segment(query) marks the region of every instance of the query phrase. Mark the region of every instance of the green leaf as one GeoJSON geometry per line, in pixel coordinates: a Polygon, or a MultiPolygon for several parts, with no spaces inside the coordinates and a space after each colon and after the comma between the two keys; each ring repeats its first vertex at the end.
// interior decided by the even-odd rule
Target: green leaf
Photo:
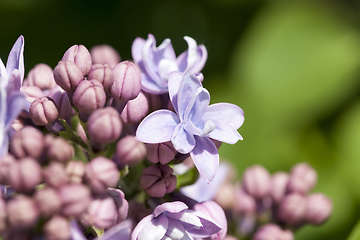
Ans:
{"type": "Polygon", "coordinates": [[[177,175],[177,187],[175,188],[179,189],[181,187],[188,186],[186,185],[191,185],[195,183],[199,176],[199,174],[196,168],[194,167],[183,174],[181,175],[177,175]]]}
{"type": "Polygon", "coordinates": [[[360,219],[353,229],[351,233],[347,239],[348,240],[360,240],[360,219]]]}

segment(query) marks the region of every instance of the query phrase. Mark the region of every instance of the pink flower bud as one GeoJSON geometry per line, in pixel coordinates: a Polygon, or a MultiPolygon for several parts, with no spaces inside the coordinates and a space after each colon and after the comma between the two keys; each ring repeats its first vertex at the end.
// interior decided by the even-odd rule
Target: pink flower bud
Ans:
{"type": "Polygon", "coordinates": [[[110,90],[110,94],[115,100],[122,101],[126,101],[131,100],[137,97],[140,92],[141,88],[141,78],[140,69],[134,63],[127,61],[123,61],[115,66],[113,69],[114,78],[114,82],[110,90]]]}
{"type": "Polygon", "coordinates": [[[53,76],[53,71],[51,67],[43,63],[42,63],[35,65],[35,67],[29,71],[28,75],[27,76],[27,80],[28,86],[36,86],[40,88],[42,90],[51,89],[56,86],[55,80],[53,76]]]}
{"type": "Polygon", "coordinates": [[[140,184],[142,188],[146,191],[146,193],[152,197],[163,197],[167,193],[169,193],[175,190],[177,181],[176,177],[173,173],[173,169],[166,165],[152,165],[154,166],[147,167],[142,173],[140,180],[140,184]]]}
{"type": "Polygon", "coordinates": [[[65,119],[75,115],[75,111],[72,107],[70,103],[70,101],[68,95],[63,89],[58,86],[57,86],[50,90],[49,94],[48,92],[48,97],[52,98],[54,101],[58,109],[59,115],[58,117],[62,119],[65,119]]]}
{"type": "Polygon", "coordinates": [[[114,200],[117,210],[117,219],[116,223],[119,223],[125,220],[128,214],[129,209],[129,205],[126,199],[125,198],[125,194],[119,189],[112,188],[108,188],[107,190],[107,194],[114,200]]]}
{"type": "Polygon", "coordinates": [[[11,139],[10,150],[13,155],[18,158],[22,158],[26,156],[28,156],[32,157],[36,159],[40,157],[43,151],[44,147],[44,139],[43,135],[40,130],[37,129],[33,127],[27,126],[20,131],[15,133],[11,139]]]}
{"type": "Polygon", "coordinates": [[[215,202],[217,202],[222,208],[226,210],[231,209],[235,206],[235,197],[236,199],[235,193],[236,191],[234,186],[228,182],[226,182],[219,188],[214,198],[215,202]]]}
{"type": "Polygon", "coordinates": [[[18,191],[29,192],[33,191],[37,185],[41,182],[42,178],[42,172],[41,167],[37,161],[31,158],[27,157],[15,162],[10,166],[8,176],[8,180],[7,180],[12,187],[13,188],[18,191]]]}
{"type": "Polygon", "coordinates": [[[277,213],[279,219],[285,223],[289,224],[294,225],[303,221],[305,217],[307,204],[306,199],[305,197],[297,193],[292,193],[290,194],[285,196],[280,203],[279,206],[277,213]]]}
{"type": "Polygon", "coordinates": [[[115,203],[111,197],[105,197],[101,198],[98,198],[93,200],[90,204],[88,208],[86,213],[82,216],[82,219],[86,225],[93,225],[98,228],[103,228],[108,229],[116,224],[117,216],[117,211],[115,203]]]}
{"type": "Polygon", "coordinates": [[[99,143],[106,143],[115,142],[120,136],[122,129],[122,125],[119,114],[114,108],[110,107],[105,108],[96,110],[90,116],[88,120],[87,127],[89,135],[92,139],[99,143]]]}
{"type": "Polygon", "coordinates": [[[61,162],[65,162],[72,159],[74,152],[73,146],[67,141],[63,138],[61,137],[57,137],[50,140],[49,138],[49,142],[47,142],[45,150],[46,157],[51,160],[61,162]]]}
{"type": "Polygon", "coordinates": [[[268,171],[263,167],[259,165],[255,165],[246,169],[243,176],[242,180],[244,188],[245,191],[249,194],[253,196],[254,198],[259,199],[269,196],[271,188],[271,177],[268,171]]]}
{"type": "Polygon", "coordinates": [[[7,204],[7,210],[8,220],[12,228],[17,229],[29,229],[33,227],[36,223],[38,219],[39,215],[39,212],[34,201],[30,198],[26,196],[21,196],[11,199],[7,204]]]}
{"type": "Polygon", "coordinates": [[[253,240],[294,240],[294,237],[292,232],[288,230],[283,230],[278,226],[274,224],[269,223],[262,226],[255,234],[253,238],[253,240]]]}
{"type": "Polygon", "coordinates": [[[8,185],[8,177],[7,177],[12,164],[16,161],[14,157],[12,155],[8,154],[3,156],[0,159],[0,184],[4,185],[8,185]]]}
{"type": "Polygon", "coordinates": [[[93,159],[86,165],[85,170],[85,179],[91,188],[93,192],[100,194],[105,193],[107,188],[116,186],[119,180],[119,172],[115,163],[111,160],[101,156],[100,156],[93,159]]]}
{"type": "Polygon", "coordinates": [[[57,119],[59,114],[57,108],[53,100],[47,97],[40,97],[42,98],[35,99],[32,103],[29,110],[29,114],[34,123],[37,125],[43,126],[49,124],[53,122],[57,119]]]}
{"type": "Polygon", "coordinates": [[[90,191],[85,185],[81,184],[69,184],[71,185],[66,185],[62,187],[58,190],[58,196],[59,196],[62,207],[62,214],[68,217],[78,217],[85,212],[91,201],[91,195],[90,191]]]}
{"type": "Polygon", "coordinates": [[[107,64],[102,64],[98,63],[100,64],[94,64],[90,69],[88,75],[88,79],[95,79],[99,81],[103,86],[106,91],[110,89],[114,81],[114,76],[112,70],[112,68],[107,64]]]}
{"type": "Polygon", "coordinates": [[[46,188],[44,189],[36,192],[34,196],[34,199],[41,214],[46,217],[49,217],[53,215],[58,213],[61,209],[61,203],[57,193],[54,189],[50,188],[46,188]]]}
{"type": "Polygon", "coordinates": [[[105,45],[97,45],[90,49],[91,56],[92,58],[93,64],[98,64],[96,63],[104,64],[106,63],[110,65],[111,68],[113,68],[119,63],[121,59],[119,54],[113,47],[103,44],[105,45]]]}
{"type": "Polygon", "coordinates": [[[71,232],[70,225],[68,220],[62,216],[56,215],[57,216],[53,216],[49,221],[48,220],[44,226],[43,231],[46,239],[49,240],[67,240],[71,239],[71,232]]]}
{"type": "Polygon", "coordinates": [[[70,61],[60,61],[57,65],[54,70],[54,78],[57,84],[63,89],[67,92],[71,92],[75,90],[80,83],[84,78],[84,75],[79,67],[74,63],[70,61]]]}
{"type": "Polygon", "coordinates": [[[86,47],[82,45],[74,45],[68,49],[65,53],[62,58],[63,61],[70,61],[75,63],[80,69],[83,74],[83,75],[87,75],[88,72],[92,65],[92,61],[90,53],[86,47]]]}
{"type": "Polygon", "coordinates": [[[146,115],[148,112],[148,104],[147,100],[145,96],[141,91],[136,98],[132,100],[128,101],[121,114],[121,117],[124,123],[137,123],[141,121],[146,115]]]}
{"type": "Polygon", "coordinates": [[[233,236],[229,235],[225,236],[226,237],[222,240],[239,240],[239,239],[233,236]]]}
{"type": "Polygon", "coordinates": [[[74,105],[78,108],[80,112],[87,113],[91,113],[96,110],[96,109],[101,108],[105,105],[106,95],[103,88],[102,84],[96,80],[84,80],[79,84],[74,93],[73,98],[74,105]]]}
{"type": "Polygon", "coordinates": [[[65,170],[68,176],[68,179],[69,183],[82,183],[83,179],[83,178],[85,175],[85,165],[83,162],[77,161],[71,161],[67,163],[66,170],[65,170]]]}
{"type": "Polygon", "coordinates": [[[166,164],[171,161],[175,157],[176,151],[173,146],[171,142],[167,142],[156,144],[146,144],[147,154],[147,159],[153,163],[157,163],[166,164]]]}
{"type": "Polygon", "coordinates": [[[134,166],[136,165],[144,159],[146,155],[146,148],[144,144],[144,143],[138,141],[134,136],[130,135],[129,135],[120,139],[117,145],[115,159],[116,162],[121,168],[125,166],[125,165],[134,166]]]}
{"type": "Polygon", "coordinates": [[[26,95],[26,99],[30,102],[32,103],[35,99],[43,97],[45,97],[45,95],[44,93],[39,87],[35,86],[24,86],[21,88],[21,92],[22,92],[26,95]]]}
{"type": "Polygon", "coordinates": [[[319,193],[315,193],[307,196],[306,201],[307,201],[306,206],[306,213],[305,220],[309,223],[313,224],[314,225],[319,225],[325,222],[330,216],[332,212],[333,208],[333,204],[330,198],[329,198],[323,194],[319,193]]]}
{"type": "Polygon", "coordinates": [[[68,177],[65,171],[65,168],[63,164],[56,162],[51,162],[48,166],[44,168],[43,173],[44,179],[47,184],[48,185],[52,187],[57,188],[66,184],[67,184],[68,180],[68,177]]]}
{"type": "Polygon", "coordinates": [[[275,203],[279,203],[285,195],[286,193],[286,187],[288,183],[289,179],[289,174],[288,174],[284,172],[278,172],[273,174],[271,184],[271,196],[273,200],[275,203]]]}
{"type": "Polygon", "coordinates": [[[296,192],[301,194],[305,194],[306,193],[314,187],[317,181],[317,174],[316,172],[309,164],[305,163],[299,163],[294,166],[291,171],[289,182],[287,186],[287,191],[290,192],[296,192]]]}
{"type": "Polygon", "coordinates": [[[238,187],[235,193],[235,203],[234,208],[235,212],[244,213],[250,214],[255,213],[256,209],[256,202],[254,198],[246,193],[239,187],[238,187]]]}

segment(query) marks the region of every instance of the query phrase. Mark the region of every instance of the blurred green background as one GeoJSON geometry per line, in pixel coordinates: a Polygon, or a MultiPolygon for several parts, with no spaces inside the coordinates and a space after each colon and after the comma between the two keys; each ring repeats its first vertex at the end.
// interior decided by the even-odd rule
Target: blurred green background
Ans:
{"type": "MultiPolygon", "coordinates": [[[[110,44],[119,52],[123,60],[131,59],[131,43],[138,36],[146,38],[148,33],[154,33],[159,45],[165,38],[171,38],[177,55],[188,47],[182,37],[188,35],[208,48],[209,58],[203,72],[205,77],[204,86],[211,92],[212,102],[233,102],[245,110],[245,123],[239,130],[245,139],[233,146],[224,144],[220,150],[220,156],[233,162],[240,173],[247,167],[254,164],[262,164],[271,172],[282,170],[287,171],[297,162],[307,161],[318,171],[318,183],[313,192],[321,191],[331,197],[334,203],[334,212],[330,220],[321,227],[306,226],[296,233],[296,240],[320,239],[335,240],[347,239],[360,216],[360,9],[360,0],[301,1],[261,0],[204,0],[158,1],[140,0],[136,1],[46,0],[0,0],[0,57],[5,61],[14,42],[21,33],[25,38],[25,68],[27,73],[36,63],[44,62],[54,68],[66,50],[74,44],[83,44],[89,48],[98,44],[110,44]]],[[[355,233],[351,240],[360,239],[355,233]]]]}

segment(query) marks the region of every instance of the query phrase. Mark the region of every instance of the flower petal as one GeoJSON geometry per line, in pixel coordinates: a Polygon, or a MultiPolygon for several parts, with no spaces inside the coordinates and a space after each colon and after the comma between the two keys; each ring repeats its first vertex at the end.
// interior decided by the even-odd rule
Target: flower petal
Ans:
{"type": "Polygon", "coordinates": [[[139,64],[139,62],[142,62],[142,50],[145,44],[146,40],[142,38],[138,37],[133,41],[132,45],[131,50],[133,61],[137,64],[139,64]]]}
{"type": "Polygon", "coordinates": [[[194,238],[205,238],[210,236],[220,231],[221,227],[216,223],[216,221],[209,216],[203,213],[196,211],[190,210],[188,211],[193,211],[193,214],[199,217],[200,220],[203,225],[204,226],[199,229],[194,228],[189,225],[184,223],[183,226],[184,226],[186,231],[194,238]]]}
{"type": "Polygon", "coordinates": [[[194,227],[199,228],[203,226],[201,223],[200,219],[197,216],[186,210],[187,211],[184,211],[176,213],[167,213],[167,217],[173,219],[189,224],[193,225],[194,227]]]}
{"type": "Polygon", "coordinates": [[[150,224],[151,220],[155,219],[154,218],[154,216],[155,215],[151,214],[147,216],[142,219],[136,226],[133,231],[131,235],[131,240],[137,240],[138,238],[139,233],[143,230],[144,226],[145,228],[147,224],[150,224]]]}
{"type": "Polygon", "coordinates": [[[243,140],[242,136],[233,128],[229,125],[223,122],[218,121],[214,121],[215,126],[216,126],[214,130],[213,131],[209,133],[208,137],[212,138],[216,140],[230,144],[235,144],[237,141],[242,140],[243,140]]]}
{"type": "MultiPolygon", "coordinates": [[[[131,220],[126,220],[118,224],[106,231],[100,239],[101,240],[120,240],[118,239],[125,240],[129,240],[130,238],[131,231],[132,227],[132,223],[131,220]]],[[[95,239],[98,240],[98,239],[99,238],[95,239]]]]}
{"type": "Polygon", "coordinates": [[[22,79],[20,75],[20,71],[16,69],[10,74],[8,80],[8,84],[6,88],[8,93],[8,94],[14,91],[20,91],[20,89],[22,85],[22,79]]]}
{"type": "Polygon", "coordinates": [[[203,45],[199,45],[197,48],[197,60],[191,68],[189,68],[189,72],[190,71],[194,73],[199,73],[204,67],[208,57],[208,54],[205,46],[203,45]]]}
{"type": "Polygon", "coordinates": [[[141,72],[141,87],[143,91],[153,94],[160,94],[168,92],[167,86],[166,88],[164,88],[160,87],[159,85],[150,78],[150,76],[143,72],[141,72]]]}
{"type": "Polygon", "coordinates": [[[160,205],[155,208],[153,213],[155,217],[159,216],[161,213],[166,212],[173,213],[177,213],[182,211],[188,209],[188,206],[184,203],[179,201],[176,201],[172,202],[167,202],[160,205]]]}
{"type": "Polygon", "coordinates": [[[86,240],[86,239],[79,227],[76,220],[71,220],[70,222],[70,226],[71,240],[86,240]]]}
{"type": "Polygon", "coordinates": [[[18,91],[11,93],[10,96],[7,97],[7,110],[5,122],[5,131],[7,131],[13,122],[19,115],[24,108],[25,105],[27,101],[24,95],[20,92],[16,92],[18,91]]]}
{"type": "Polygon", "coordinates": [[[244,120],[244,111],[239,107],[233,104],[227,103],[218,103],[208,106],[208,107],[204,115],[203,116],[203,120],[215,120],[223,122],[228,124],[235,129],[237,129],[243,124],[244,120]]]}
{"type": "Polygon", "coordinates": [[[202,137],[194,136],[196,141],[196,144],[194,148],[191,152],[190,154],[193,160],[195,165],[199,172],[201,177],[205,179],[207,183],[211,182],[215,175],[219,164],[219,156],[218,151],[215,145],[210,139],[206,137],[202,137]]]}
{"type": "Polygon", "coordinates": [[[168,59],[161,59],[158,66],[158,73],[161,79],[165,80],[161,82],[162,86],[160,87],[165,87],[167,90],[168,86],[168,80],[170,73],[174,71],[178,71],[178,68],[175,62],[168,59]]]}
{"type": "Polygon", "coordinates": [[[178,114],[178,98],[177,96],[179,91],[180,85],[182,81],[183,77],[183,73],[179,72],[180,71],[176,71],[174,72],[173,72],[169,75],[168,86],[169,93],[170,99],[175,110],[178,114]]]}
{"type": "Polygon", "coordinates": [[[169,223],[168,228],[166,234],[166,236],[170,237],[170,239],[175,240],[188,240],[193,239],[189,237],[186,232],[185,229],[179,221],[171,219],[169,219],[169,223]]]}
{"type": "Polygon", "coordinates": [[[191,120],[195,125],[201,120],[209,105],[210,101],[210,95],[208,91],[204,88],[200,87],[202,88],[198,88],[198,90],[196,93],[195,97],[194,102],[189,102],[189,104],[184,114],[184,119],[191,119],[191,120]]]}
{"type": "Polygon", "coordinates": [[[24,39],[22,35],[17,39],[17,40],[13,46],[9,54],[7,61],[6,69],[7,71],[7,75],[10,76],[13,71],[13,70],[18,69],[20,73],[21,81],[23,80],[24,76],[24,60],[23,56],[24,46],[24,39]]]}
{"type": "Polygon", "coordinates": [[[168,219],[164,214],[153,219],[143,227],[141,231],[140,231],[137,239],[140,240],[157,240],[162,238],[165,234],[167,230],[169,222],[168,219]]]}
{"type": "Polygon", "coordinates": [[[0,88],[1,86],[5,88],[7,86],[8,80],[7,72],[5,67],[1,59],[0,60],[0,88]]]}
{"type": "Polygon", "coordinates": [[[177,63],[179,67],[179,71],[184,72],[187,70],[195,74],[200,72],[203,68],[207,60],[208,54],[205,46],[201,45],[197,46],[195,40],[189,37],[184,37],[184,38],[188,43],[188,45],[189,49],[180,54],[177,58],[177,63]]]}
{"type": "Polygon", "coordinates": [[[188,152],[192,151],[195,145],[195,139],[193,135],[184,130],[183,125],[181,124],[179,124],[175,129],[171,138],[171,141],[175,149],[179,152],[183,154],[190,153],[188,152]]]}
{"type": "Polygon", "coordinates": [[[177,115],[173,112],[169,110],[159,110],[152,113],[145,118],[140,124],[137,129],[136,134],[136,138],[140,141],[146,143],[159,143],[163,142],[170,141],[177,125],[179,124],[179,119],[177,115]]]}

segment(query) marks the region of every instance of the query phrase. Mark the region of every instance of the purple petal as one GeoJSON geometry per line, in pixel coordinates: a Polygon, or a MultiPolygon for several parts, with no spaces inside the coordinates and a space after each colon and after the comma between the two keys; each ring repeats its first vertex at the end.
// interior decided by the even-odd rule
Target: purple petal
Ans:
{"type": "Polygon", "coordinates": [[[168,218],[169,218],[181,221],[195,226],[196,227],[202,227],[202,225],[200,219],[195,215],[191,213],[193,212],[183,211],[182,212],[172,213],[168,213],[166,214],[168,218]]]}
{"type": "Polygon", "coordinates": [[[199,45],[197,48],[197,60],[191,68],[189,68],[189,72],[190,71],[194,73],[199,73],[204,67],[207,60],[208,54],[205,46],[203,45],[199,45]]]}
{"type": "Polygon", "coordinates": [[[200,72],[203,68],[207,60],[207,58],[208,54],[205,46],[201,45],[197,46],[195,40],[189,37],[184,37],[184,38],[188,43],[188,45],[189,49],[182,53],[177,57],[177,63],[179,67],[179,71],[184,72],[187,70],[195,74],[200,72]]]}
{"type": "Polygon", "coordinates": [[[171,141],[175,149],[179,152],[183,154],[184,154],[188,153],[192,151],[195,145],[195,139],[193,135],[184,130],[183,125],[181,124],[179,124],[175,129],[171,138],[171,141]]]}
{"type": "Polygon", "coordinates": [[[154,94],[160,94],[168,92],[168,88],[167,87],[163,88],[161,87],[150,78],[150,76],[145,73],[141,72],[141,82],[142,86],[141,87],[143,91],[154,94]]]}
{"type": "Polygon", "coordinates": [[[167,202],[160,205],[155,208],[153,213],[155,217],[159,216],[161,213],[166,212],[173,213],[177,213],[182,211],[188,209],[188,206],[184,203],[179,201],[176,201],[172,202],[167,202]]]}
{"type": "Polygon", "coordinates": [[[185,229],[178,220],[169,219],[168,230],[167,228],[166,235],[168,237],[170,237],[170,239],[177,239],[186,240],[191,239],[186,233],[185,229]]]}
{"type": "Polygon", "coordinates": [[[210,101],[210,95],[208,91],[204,88],[198,88],[198,91],[196,92],[194,98],[193,96],[194,101],[189,102],[189,104],[186,109],[184,115],[184,119],[190,119],[195,125],[201,120],[209,105],[210,101]]]}
{"type": "Polygon", "coordinates": [[[161,215],[161,216],[154,218],[149,222],[145,225],[139,233],[137,240],[158,240],[162,238],[165,234],[167,230],[169,221],[165,215],[161,215]]]}
{"type": "Polygon", "coordinates": [[[233,128],[227,124],[219,121],[214,121],[215,126],[216,126],[214,130],[213,131],[209,133],[208,137],[215,139],[219,141],[224,142],[230,144],[235,144],[237,141],[242,140],[243,140],[242,136],[233,128]]]}
{"type": "Polygon", "coordinates": [[[215,145],[209,138],[205,137],[201,137],[195,136],[196,144],[194,148],[190,154],[193,160],[195,165],[199,172],[201,177],[205,179],[207,183],[210,183],[214,177],[216,173],[219,163],[219,156],[218,151],[215,145]]]}
{"type": "MultiPolygon", "coordinates": [[[[99,240],[120,240],[118,239],[125,240],[129,240],[130,238],[131,231],[132,227],[132,223],[131,220],[126,220],[118,224],[106,231],[102,237],[99,240]]],[[[97,240],[99,239],[97,237],[96,240],[97,240]]]]}
{"type": "Polygon", "coordinates": [[[158,66],[158,73],[161,79],[166,79],[166,81],[162,81],[162,86],[160,87],[166,87],[167,89],[168,84],[168,80],[170,73],[174,71],[178,71],[178,68],[175,62],[167,59],[161,59],[158,66]]]}
{"type": "MultiPolygon", "coordinates": [[[[192,237],[197,238],[205,238],[210,236],[220,231],[221,227],[216,223],[214,219],[207,215],[197,211],[193,211],[193,215],[194,214],[199,217],[201,222],[203,226],[199,229],[191,227],[192,226],[184,223],[183,225],[185,229],[192,237]]],[[[193,210],[188,210],[191,211],[193,210]]]]}
{"type": "Polygon", "coordinates": [[[6,69],[1,59],[0,60],[0,88],[1,86],[6,87],[8,82],[8,78],[6,69]]]}
{"type": "Polygon", "coordinates": [[[180,85],[182,81],[183,77],[183,73],[176,71],[177,72],[173,72],[169,75],[168,86],[170,99],[175,110],[178,114],[178,105],[177,96],[179,91],[180,85]]]}
{"type": "Polygon", "coordinates": [[[227,103],[218,103],[208,106],[208,107],[204,115],[203,116],[203,120],[215,120],[223,122],[229,124],[232,128],[237,129],[243,124],[244,120],[244,111],[239,107],[233,104],[227,103]]]}
{"type": "Polygon", "coordinates": [[[8,134],[0,129],[0,135],[1,133],[0,140],[0,158],[8,153],[9,145],[9,139],[8,134]]]}
{"type": "Polygon", "coordinates": [[[193,38],[186,36],[184,38],[187,43],[188,43],[187,58],[187,63],[186,70],[190,69],[195,63],[197,60],[197,45],[196,41],[193,38]]]}
{"type": "Polygon", "coordinates": [[[154,46],[156,45],[156,41],[153,35],[149,34],[148,38],[145,43],[142,50],[142,63],[145,70],[145,71],[156,84],[160,84],[161,80],[159,76],[157,74],[157,65],[154,61],[154,46]]]}
{"type": "Polygon", "coordinates": [[[133,231],[131,236],[131,240],[137,240],[139,234],[147,224],[150,224],[151,220],[154,219],[154,216],[155,215],[151,214],[147,216],[142,219],[136,226],[133,231]]]}
{"type": "Polygon", "coordinates": [[[20,89],[22,85],[22,78],[21,78],[19,70],[15,69],[11,74],[10,76],[9,74],[7,89],[8,94],[14,91],[20,91],[20,89]]]}
{"type": "Polygon", "coordinates": [[[20,92],[13,92],[7,99],[7,110],[5,124],[5,132],[10,127],[13,122],[19,115],[24,108],[25,104],[27,101],[24,95],[20,92]]]}
{"type": "Polygon", "coordinates": [[[23,57],[24,45],[24,39],[22,35],[17,39],[17,40],[13,46],[9,54],[7,61],[6,69],[7,71],[7,75],[10,76],[13,71],[13,70],[18,69],[20,73],[21,80],[23,80],[24,76],[24,61],[23,57]]]}
{"type": "Polygon", "coordinates": [[[87,240],[80,229],[78,225],[76,220],[72,220],[70,223],[71,240],[87,240]]]}
{"type": "Polygon", "coordinates": [[[163,142],[170,141],[176,127],[179,123],[179,119],[177,115],[173,112],[169,110],[159,110],[152,113],[145,118],[140,124],[137,129],[136,134],[136,138],[140,141],[146,143],[159,143],[163,142]]]}
{"type": "Polygon", "coordinates": [[[138,37],[133,41],[131,49],[132,57],[135,63],[138,64],[142,61],[142,50],[145,44],[146,40],[139,37],[138,37]]]}
{"type": "Polygon", "coordinates": [[[202,122],[196,126],[193,124],[191,120],[188,120],[185,125],[184,128],[185,130],[191,134],[196,135],[201,137],[205,137],[209,135],[216,127],[216,125],[212,122],[209,120],[204,123],[205,122],[202,122]]]}

